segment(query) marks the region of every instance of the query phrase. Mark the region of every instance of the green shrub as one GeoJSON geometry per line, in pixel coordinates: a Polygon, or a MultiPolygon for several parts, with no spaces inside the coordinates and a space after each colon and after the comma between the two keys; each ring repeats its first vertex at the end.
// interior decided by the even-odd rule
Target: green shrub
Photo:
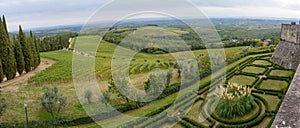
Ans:
{"type": "Polygon", "coordinates": [[[223,91],[220,97],[221,97],[219,102],[216,108],[216,112],[220,117],[227,118],[233,118],[237,116],[243,116],[247,114],[253,110],[255,106],[255,102],[254,99],[251,94],[251,89],[249,88],[245,88],[241,85],[235,84],[236,83],[231,83],[227,85],[227,86],[223,91]]]}

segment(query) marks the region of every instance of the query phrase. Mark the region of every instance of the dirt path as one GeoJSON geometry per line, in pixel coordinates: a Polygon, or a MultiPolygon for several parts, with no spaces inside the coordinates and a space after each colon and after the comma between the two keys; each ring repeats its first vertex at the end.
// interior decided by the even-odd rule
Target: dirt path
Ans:
{"type": "Polygon", "coordinates": [[[14,83],[26,83],[29,78],[42,71],[49,67],[54,63],[55,63],[55,61],[47,59],[43,59],[42,58],[41,63],[37,68],[30,72],[17,77],[11,80],[6,81],[0,84],[1,89],[2,88],[14,83]]]}

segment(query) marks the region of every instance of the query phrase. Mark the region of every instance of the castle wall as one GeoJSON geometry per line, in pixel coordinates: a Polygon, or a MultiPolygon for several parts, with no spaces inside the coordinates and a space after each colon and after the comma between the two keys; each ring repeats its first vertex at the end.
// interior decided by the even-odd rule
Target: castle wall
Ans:
{"type": "Polygon", "coordinates": [[[300,46],[300,25],[297,25],[297,39],[296,44],[299,44],[300,46]]]}
{"type": "Polygon", "coordinates": [[[282,41],[278,44],[278,45],[271,59],[271,61],[286,68],[291,69],[297,69],[298,65],[300,62],[299,55],[297,60],[297,57],[295,57],[300,54],[297,51],[297,49],[300,49],[300,45],[297,45],[296,47],[295,43],[288,42],[282,41]]]}
{"type": "Polygon", "coordinates": [[[294,69],[296,70],[300,62],[300,25],[297,25],[294,23],[290,24],[284,24],[282,25],[281,34],[281,42],[278,44],[276,49],[271,59],[271,61],[288,69],[294,69]]]}
{"type": "Polygon", "coordinates": [[[297,33],[297,25],[291,24],[283,24],[281,30],[281,40],[283,41],[292,42],[296,43],[297,41],[297,36],[298,38],[297,33]]]}
{"type": "Polygon", "coordinates": [[[281,41],[278,45],[271,59],[271,61],[284,67],[290,69],[297,69],[296,73],[291,84],[283,102],[281,106],[271,127],[273,128],[284,127],[293,127],[297,128],[300,127],[300,104],[299,100],[300,96],[300,62],[300,25],[295,25],[297,24],[293,21],[291,25],[282,25],[281,41]]]}

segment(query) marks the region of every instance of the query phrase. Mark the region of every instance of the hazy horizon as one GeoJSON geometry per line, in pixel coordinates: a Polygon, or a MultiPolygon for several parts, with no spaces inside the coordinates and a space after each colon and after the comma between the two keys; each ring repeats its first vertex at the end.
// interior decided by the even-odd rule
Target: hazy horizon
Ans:
{"type": "MultiPolygon", "coordinates": [[[[1,10],[0,13],[1,15],[5,15],[8,25],[9,31],[13,31],[17,30],[18,26],[22,25],[24,29],[31,29],[45,27],[66,25],[83,24],[100,8],[113,1],[111,0],[88,0],[84,1],[76,0],[62,0],[58,1],[52,0],[6,0],[1,0],[0,5],[1,10]]],[[[264,18],[268,19],[271,18],[286,19],[284,18],[299,19],[300,17],[300,8],[298,8],[298,4],[300,7],[300,1],[286,0],[267,0],[263,1],[257,0],[248,0],[244,1],[234,0],[220,0],[210,1],[206,0],[202,1],[198,0],[189,0],[196,6],[209,18],[264,18]]],[[[174,9],[181,11],[185,11],[184,8],[179,5],[174,6],[165,8],[170,8],[174,9]]],[[[118,13],[118,11],[124,11],[129,10],[121,7],[114,10],[109,10],[118,13]]],[[[136,0],[130,0],[125,2],[129,4],[137,2],[136,0]]],[[[138,17],[141,18],[150,18],[155,16],[146,16],[144,17],[138,17]]],[[[148,5],[141,5],[148,8],[156,8],[154,7],[148,7],[148,5]]],[[[109,21],[110,17],[109,15],[105,20],[109,21]]]]}

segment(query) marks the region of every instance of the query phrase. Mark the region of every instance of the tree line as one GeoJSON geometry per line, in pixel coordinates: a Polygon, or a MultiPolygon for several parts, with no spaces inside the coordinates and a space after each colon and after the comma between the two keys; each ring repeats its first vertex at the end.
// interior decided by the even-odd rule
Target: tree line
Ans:
{"type": "MultiPolygon", "coordinates": [[[[179,39],[184,40],[191,50],[197,50],[211,48],[223,48],[243,46],[248,46],[259,47],[263,45],[263,41],[269,42],[269,45],[275,45],[279,42],[280,34],[280,29],[270,27],[266,29],[258,29],[248,30],[248,27],[252,26],[244,27],[220,26],[217,27],[218,32],[222,41],[220,42],[205,44],[199,36],[194,30],[187,26],[172,26],[182,31],[186,31],[187,33],[180,34],[179,37],[172,35],[160,35],[152,36],[154,35],[140,36],[130,36],[126,39],[127,36],[133,33],[137,30],[137,28],[125,27],[116,28],[112,28],[107,32],[103,38],[105,41],[119,45],[119,44],[124,47],[134,50],[152,54],[157,54],[171,52],[186,51],[186,49],[181,46],[177,46],[176,42],[180,41],[179,39]],[[164,42],[172,42],[172,45],[167,45],[166,47],[158,48],[154,46],[148,47],[144,49],[145,45],[145,42],[151,42],[155,42],[161,46],[163,46],[164,42]],[[161,50],[163,49],[173,49],[171,50],[161,50]]],[[[146,44],[152,44],[148,43],[146,44]]]]}
{"type": "Polygon", "coordinates": [[[0,20],[0,62],[1,60],[0,67],[0,82],[3,82],[4,78],[7,78],[7,80],[10,80],[16,77],[17,71],[19,75],[21,75],[25,72],[29,72],[37,67],[40,63],[39,45],[37,41],[37,38],[30,31],[30,35],[28,36],[24,33],[20,25],[19,28],[19,33],[15,36],[12,37],[12,41],[11,39],[8,32],[6,21],[4,15],[0,20]]]}
{"type": "Polygon", "coordinates": [[[45,37],[43,38],[44,39],[38,40],[40,48],[40,52],[45,52],[59,50],[66,48],[68,48],[70,43],[69,40],[71,38],[77,37],[79,35],[76,33],[67,33],[69,34],[63,34],[49,37],[45,37]]]}

